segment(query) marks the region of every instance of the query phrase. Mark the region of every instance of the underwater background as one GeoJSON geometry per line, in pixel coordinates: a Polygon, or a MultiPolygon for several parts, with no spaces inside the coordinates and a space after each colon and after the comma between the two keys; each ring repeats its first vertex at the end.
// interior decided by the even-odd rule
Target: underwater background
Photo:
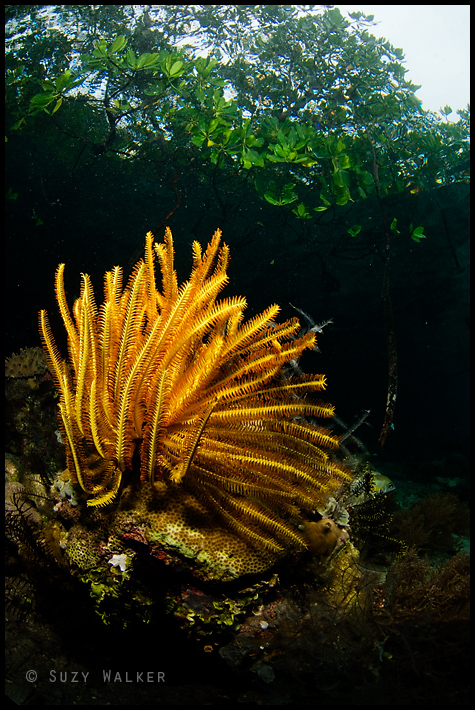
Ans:
{"type": "MultiPolygon", "coordinates": [[[[375,107],[376,61],[359,53],[371,26],[360,17],[350,26],[328,5],[309,26],[282,6],[255,6],[242,33],[244,7],[217,20],[205,7],[148,6],[57,6],[53,28],[41,13],[42,6],[6,6],[10,44],[7,50],[5,357],[39,345],[38,310],[47,309],[60,352],[67,356],[66,337],[54,295],[54,273],[63,261],[68,303],[79,297],[80,273],[88,273],[100,304],[104,272],[121,264],[127,276],[142,254],[146,231],[161,242],[166,225],[173,231],[179,284],[190,274],[192,241],[206,245],[216,229],[221,229],[231,255],[225,296],[243,295],[247,301],[246,317],[252,317],[274,302],[281,306],[279,322],[297,315],[304,327],[331,320],[317,336],[319,350],[305,353],[298,364],[304,372],[326,374],[325,396],[347,428],[364,418],[355,433],[367,451],[372,466],[393,483],[391,515],[407,514],[396,536],[402,547],[377,562],[396,574],[405,548],[414,555],[391,589],[432,578],[467,549],[469,486],[469,233],[468,112],[451,129],[410,101],[412,90],[393,66],[398,89],[378,92],[387,112],[375,107]],[[314,33],[343,47],[348,36],[353,38],[332,82],[316,91],[306,74],[314,33]],[[197,21],[215,49],[213,66],[178,48],[177,37],[195,33],[197,21]],[[387,411],[388,371],[397,354],[397,398],[382,448],[379,442],[387,411]],[[252,22],[261,23],[261,42],[251,47],[252,22]],[[437,508],[439,518],[429,522],[428,510],[437,508]],[[420,537],[407,534],[411,519],[420,537]],[[227,20],[232,40],[221,35],[227,20]],[[149,8],[167,7],[165,17],[149,8]],[[437,497],[424,509],[422,501],[437,497]]],[[[349,648],[359,626],[341,631],[347,648],[343,661],[333,649],[326,667],[303,625],[292,575],[313,610],[309,568],[279,569],[286,592],[262,598],[262,605],[281,602],[281,658],[290,658],[295,647],[299,663],[252,665],[260,644],[243,650],[244,636],[217,643],[164,615],[150,624],[117,630],[87,615],[87,599],[62,579],[60,598],[47,595],[49,567],[39,564],[38,614],[30,610],[13,617],[13,636],[25,639],[25,647],[12,642],[10,696],[15,704],[105,704],[104,685],[87,697],[87,684],[22,683],[25,652],[32,668],[40,655],[56,656],[56,667],[87,672],[90,657],[103,652],[111,666],[125,673],[131,657],[138,668],[163,670],[170,682],[131,686],[144,704],[216,704],[220,702],[331,704],[466,704],[466,612],[463,586],[452,617],[426,621],[427,644],[435,643],[442,657],[423,660],[425,645],[413,630],[416,616],[408,617],[409,662],[401,645],[382,644],[384,620],[379,617],[379,637],[361,615],[357,622],[369,632],[375,668],[364,658],[361,682],[349,648]],[[441,673],[436,695],[426,688],[441,673]]],[[[7,458],[20,469],[27,442],[37,441],[24,408],[34,410],[36,387],[7,391],[7,458]]],[[[114,704],[136,704],[122,680],[110,687],[114,704]]],[[[331,644],[325,613],[316,610],[312,624],[325,631],[321,644],[331,644]]],[[[421,593],[419,615],[429,617],[434,586],[421,593]]],[[[222,604],[229,592],[197,585],[199,592],[222,604]]],[[[51,446],[47,455],[60,471],[62,453],[51,446]]],[[[50,420],[36,420],[46,431],[55,432],[53,402],[50,420]]],[[[182,573],[169,585],[196,584],[182,573]]],[[[385,50],[395,66],[401,58],[389,44],[385,50]]],[[[465,579],[466,569],[461,562],[452,575],[465,579]]],[[[156,592],[170,605],[171,589],[156,592]]],[[[272,617],[268,606],[261,631],[272,617]]],[[[228,627],[237,634],[234,616],[228,627]]]]}

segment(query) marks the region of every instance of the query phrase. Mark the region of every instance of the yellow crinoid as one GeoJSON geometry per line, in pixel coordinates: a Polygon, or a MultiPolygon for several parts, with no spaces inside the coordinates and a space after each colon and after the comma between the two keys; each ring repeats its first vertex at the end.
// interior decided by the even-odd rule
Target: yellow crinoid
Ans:
{"type": "Polygon", "coordinates": [[[329,494],[351,477],[349,471],[328,456],[326,450],[338,448],[339,438],[327,430],[309,423],[307,418],[332,417],[334,408],[311,397],[326,386],[324,375],[283,376],[283,367],[316,342],[313,332],[297,337],[300,322],[295,318],[279,324],[275,320],[280,308],[275,304],[250,320],[244,321],[245,298],[239,297],[216,299],[226,283],[229,251],[217,230],[204,254],[198,242],[194,242],[191,278],[180,286],[174,268],[174,250],[171,232],[167,228],[163,244],[155,244],[151,232],[146,235],[144,258],[136,264],[125,288],[122,284],[122,268],[115,267],[104,275],[104,303],[97,308],[89,275],[82,274],[80,295],[70,312],[64,289],[64,263],[56,271],[56,295],[68,338],[69,361],[60,357],[44,310],[39,313],[40,330],[48,361],[59,395],[60,423],[70,471],[89,497],[87,505],[100,506],[110,503],[118,493],[123,471],[140,469],[141,482],[188,492],[200,502],[217,522],[260,548],[281,553],[286,545],[304,547],[307,543],[297,527],[303,510],[315,510],[329,494]],[[156,288],[154,259],[161,269],[161,290],[156,288]]]}

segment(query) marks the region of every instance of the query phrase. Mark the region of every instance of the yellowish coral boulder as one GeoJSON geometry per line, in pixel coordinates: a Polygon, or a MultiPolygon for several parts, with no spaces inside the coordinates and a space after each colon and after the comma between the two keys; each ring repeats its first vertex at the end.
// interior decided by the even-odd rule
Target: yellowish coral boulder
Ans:
{"type": "Polygon", "coordinates": [[[263,572],[278,560],[283,555],[263,548],[257,549],[229,528],[218,525],[205,506],[182,486],[157,483],[154,487],[143,485],[139,491],[124,492],[115,519],[115,533],[121,537],[132,538],[150,545],[152,554],[168,561],[188,560],[192,562],[193,570],[206,579],[230,580],[245,574],[254,574],[263,572]]]}

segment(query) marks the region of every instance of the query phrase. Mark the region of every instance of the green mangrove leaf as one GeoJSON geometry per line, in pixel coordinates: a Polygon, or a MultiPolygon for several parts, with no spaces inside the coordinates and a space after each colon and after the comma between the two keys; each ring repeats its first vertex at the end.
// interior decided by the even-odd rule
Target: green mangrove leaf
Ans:
{"type": "Polygon", "coordinates": [[[134,51],[131,49],[129,49],[126,54],[126,60],[127,64],[130,68],[135,70],[136,68],[137,62],[134,51]]]}
{"type": "Polygon", "coordinates": [[[346,205],[348,201],[352,201],[350,195],[345,192],[345,193],[339,196],[336,200],[336,204],[340,206],[342,206],[346,205]]]}
{"type": "Polygon", "coordinates": [[[109,48],[109,54],[115,54],[121,51],[125,47],[127,42],[125,36],[121,35],[117,37],[109,48]]]}
{"type": "Polygon", "coordinates": [[[170,78],[178,77],[181,72],[183,66],[183,62],[181,61],[177,61],[175,62],[174,62],[170,69],[169,74],[170,78]]]}
{"type": "Polygon", "coordinates": [[[141,69],[149,67],[159,63],[159,55],[156,53],[151,54],[149,53],[144,53],[138,58],[136,66],[137,69],[141,69]]]}
{"type": "Polygon", "coordinates": [[[417,243],[419,243],[421,239],[426,239],[426,235],[422,232],[424,231],[424,227],[423,226],[419,226],[413,229],[412,223],[410,226],[410,233],[411,239],[417,243]]]}
{"type": "Polygon", "coordinates": [[[264,167],[264,160],[262,156],[256,151],[250,148],[244,148],[242,154],[241,160],[244,168],[249,169],[253,166],[264,167]]]}
{"type": "Polygon", "coordinates": [[[278,206],[281,204],[279,198],[275,196],[275,194],[269,191],[264,193],[264,198],[271,204],[278,206]]]}
{"type": "Polygon", "coordinates": [[[347,232],[349,233],[351,237],[355,237],[361,232],[362,226],[360,225],[354,225],[348,229],[347,232]]]}
{"type": "Polygon", "coordinates": [[[69,69],[64,72],[64,74],[59,75],[55,80],[54,84],[57,91],[60,92],[69,84],[71,76],[71,73],[69,69]]]}
{"type": "Polygon", "coordinates": [[[394,218],[391,223],[390,227],[390,231],[394,233],[392,234],[399,235],[400,233],[400,232],[397,228],[397,218],[394,218]]]}
{"type": "Polygon", "coordinates": [[[300,203],[297,207],[292,210],[292,211],[296,216],[299,219],[312,219],[312,217],[308,211],[303,203],[300,203]]]}
{"type": "Polygon", "coordinates": [[[52,112],[52,115],[58,111],[58,110],[61,106],[63,101],[63,97],[59,97],[54,108],[52,112]]]}
{"type": "Polygon", "coordinates": [[[283,189],[280,194],[270,191],[264,192],[264,198],[271,204],[278,206],[282,206],[290,204],[298,199],[297,194],[293,191],[295,186],[292,184],[287,184],[283,189]]]}

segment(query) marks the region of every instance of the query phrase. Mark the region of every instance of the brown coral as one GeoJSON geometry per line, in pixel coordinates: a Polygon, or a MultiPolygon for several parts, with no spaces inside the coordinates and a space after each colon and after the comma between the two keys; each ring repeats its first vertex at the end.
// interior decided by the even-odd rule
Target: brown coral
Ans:
{"type": "Polygon", "coordinates": [[[20,353],[14,354],[5,359],[5,377],[12,378],[31,377],[35,375],[44,374],[47,368],[46,358],[42,348],[38,347],[20,349],[20,353]]]}

